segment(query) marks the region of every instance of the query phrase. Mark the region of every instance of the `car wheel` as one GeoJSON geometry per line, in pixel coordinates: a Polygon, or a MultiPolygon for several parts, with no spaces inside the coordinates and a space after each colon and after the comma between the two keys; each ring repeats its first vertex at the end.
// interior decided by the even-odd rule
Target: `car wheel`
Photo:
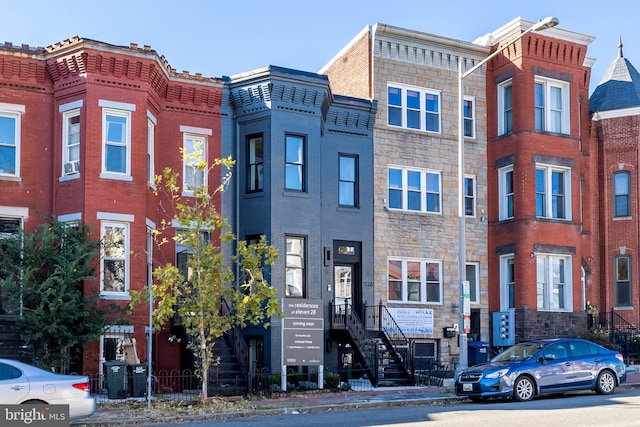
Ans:
{"type": "Polygon", "coordinates": [[[27,400],[29,401],[22,402],[22,404],[49,404],[46,402],[41,400],[33,399],[31,400],[27,400]]]}
{"type": "Polygon", "coordinates": [[[598,375],[596,386],[596,392],[599,394],[611,394],[615,389],[616,384],[616,380],[613,373],[609,370],[605,370],[598,375]]]}
{"type": "Polygon", "coordinates": [[[534,383],[528,376],[522,376],[517,378],[514,385],[514,392],[513,396],[515,400],[522,402],[529,401],[533,399],[535,393],[534,389],[534,383]]]}

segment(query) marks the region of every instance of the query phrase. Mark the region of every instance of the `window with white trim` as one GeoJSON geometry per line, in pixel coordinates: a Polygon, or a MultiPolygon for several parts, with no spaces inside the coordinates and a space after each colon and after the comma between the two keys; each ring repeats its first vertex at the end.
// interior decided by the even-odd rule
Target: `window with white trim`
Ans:
{"type": "Polygon", "coordinates": [[[514,200],[513,165],[499,169],[499,220],[505,220],[510,219],[514,217],[514,200]]]}
{"type": "Polygon", "coordinates": [[[476,304],[480,304],[480,294],[479,271],[479,263],[466,263],[466,279],[469,283],[470,298],[470,302],[476,304]]]}
{"type": "Polygon", "coordinates": [[[183,136],[183,148],[184,152],[183,167],[183,194],[188,195],[192,195],[200,187],[207,184],[207,172],[206,143],[206,136],[186,133],[183,136]]]}
{"type": "Polygon", "coordinates": [[[614,257],[614,262],[615,286],[614,290],[615,306],[618,307],[633,307],[632,292],[631,258],[628,254],[614,257]]]}
{"type": "Polygon", "coordinates": [[[130,132],[131,115],[130,111],[120,110],[108,108],[103,108],[103,172],[110,174],[110,177],[123,176],[130,176],[130,151],[131,147],[130,132]]]}
{"type": "Polygon", "coordinates": [[[503,135],[513,131],[513,114],[512,91],[512,81],[510,79],[503,82],[498,85],[498,134],[503,135]]]}
{"type": "Polygon", "coordinates": [[[407,86],[395,83],[388,83],[388,125],[431,132],[435,132],[439,133],[441,128],[441,96],[439,91],[428,89],[407,86]]]}
{"type": "Polygon", "coordinates": [[[571,264],[571,257],[567,256],[543,254],[536,254],[537,274],[537,304],[538,310],[551,311],[572,311],[572,287],[571,264]]]}
{"type": "Polygon", "coordinates": [[[101,284],[101,294],[124,294],[128,293],[129,271],[129,243],[128,241],[129,227],[128,223],[122,223],[103,221],[101,225],[102,229],[101,284]]]}
{"type": "Polygon", "coordinates": [[[515,308],[515,283],[514,260],[514,254],[508,254],[500,256],[500,297],[501,295],[500,304],[501,310],[506,310],[515,308]]]}
{"type": "Polygon", "coordinates": [[[79,173],[80,159],[80,108],[63,112],[63,168],[62,175],[73,175],[79,173]]]}
{"type": "Polygon", "coordinates": [[[441,176],[440,172],[424,170],[412,169],[393,167],[389,167],[388,172],[388,197],[389,201],[388,205],[389,209],[394,209],[410,211],[434,213],[441,213],[441,176]]]}
{"type": "Polygon", "coordinates": [[[570,134],[569,121],[569,83],[537,76],[535,82],[534,98],[535,114],[535,130],[566,134],[570,134]]]}
{"type": "Polygon", "coordinates": [[[20,176],[21,126],[20,115],[26,111],[24,105],[0,103],[0,176],[20,176]]]}
{"type": "Polygon", "coordinates": [[[564,219],[571,219],[571,170],[567,168],[561,168],[556,166],[536,165],[536,216],[541,218],[564,219]]]}
{"type": "Polygon", "coordinates": [[[464,97],[463,106],[463,120],[464,136],[468,138],[475,138],[475,119],[476,121],[475,112],[475,98],[469,97],[464,97]]]}
{"type": "Polygon", "coordinates": [[[155,184],[155,164],[154,166],[155,158],[155,129],[156,123],[150,118],[148,118],[147,125],[147,179],[149,184],[153,187],[155,184]]]}
{"type": "Polygon", "coordinates": [[[464,200],[465,216],[472,217],[476,217],[476,180],[475,176],[466,176],[464,179],[464,200]]]}
{"type": "Polygon", "coordinates": [[[437,304],[442,303],[442,266],[441,261],[431,260],[409,259],[394,259],[390,258],[388,261],[388,302],[430,303],[437,304]]]}
{"type": "Polygon", "coordinates": [[[306,238],[299,236],[286,236],[286,259],[285,276],[286,280],[285,289],[285,297],[299,297],[304,298],[306,295],[306,238]]]}

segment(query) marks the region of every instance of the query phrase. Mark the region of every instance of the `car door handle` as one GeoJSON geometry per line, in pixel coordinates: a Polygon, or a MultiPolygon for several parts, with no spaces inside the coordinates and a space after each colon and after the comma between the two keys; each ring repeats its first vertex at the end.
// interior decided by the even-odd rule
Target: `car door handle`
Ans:
{"type": "Polygon", "coordinates": [[[571,363],[567,362],[565,362],[565,366],[571,366],[571,363]]]}
{"type": "Polygon", "coordinates": [[[22,390],[24,387],[25,386],[17,385],[13,387],[11,387],[11,388],[16,391],[22,390]]]}

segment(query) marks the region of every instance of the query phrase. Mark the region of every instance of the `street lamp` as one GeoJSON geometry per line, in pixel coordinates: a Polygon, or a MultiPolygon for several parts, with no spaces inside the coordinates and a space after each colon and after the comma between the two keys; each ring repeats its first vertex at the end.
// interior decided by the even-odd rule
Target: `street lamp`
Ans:
{"type": "MultiPolygon", "coordinates": [[[[470,316],[468,298],[465,302],[466,260],[465,230],[464,187],[464,115],[463,80],[500,53],[518,41],[527,34],[533,31],[540,31],[557,26],[560,21],[554,17],[548,17],[539,21],[506,44],[465,72],[463,72],[462,57],[458,61],[458,202],[459,236],[459,268],[458,272],[459,280],[459,341],[460,355],[457,371],[468,367],[467,342],[467,327],[465,327],[465,316],[470,316]]],[[[466,291],[468,292],[468,285],[466,291]]]]}

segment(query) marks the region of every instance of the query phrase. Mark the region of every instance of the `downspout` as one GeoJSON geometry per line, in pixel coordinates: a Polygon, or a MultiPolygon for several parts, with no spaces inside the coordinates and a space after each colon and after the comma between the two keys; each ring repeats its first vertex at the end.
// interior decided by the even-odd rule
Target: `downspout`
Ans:
{"type": "MultiPolygon", "coordinates": [[[[234,217],[236,238],[238,238],[239,233],[240,221],[239,209],[240,201],[240,195],[239,176],[240,175],[236,174],[235,185],[235,202],[234,200],[235,208],[234,217]]],[[[240,127],[237,121],[237,117],[234,113],[233,119],[235,123],[235,141],[236,139],[235,148],[236,171],[240,169],[238,165],[240,157],[240,127]]],[[[238,263],[235,263],[235,276],[236,278],[240,277],[240,267],[238,263]]],[[[238,245],[235,242],[234,245],[238,245]]]]}

